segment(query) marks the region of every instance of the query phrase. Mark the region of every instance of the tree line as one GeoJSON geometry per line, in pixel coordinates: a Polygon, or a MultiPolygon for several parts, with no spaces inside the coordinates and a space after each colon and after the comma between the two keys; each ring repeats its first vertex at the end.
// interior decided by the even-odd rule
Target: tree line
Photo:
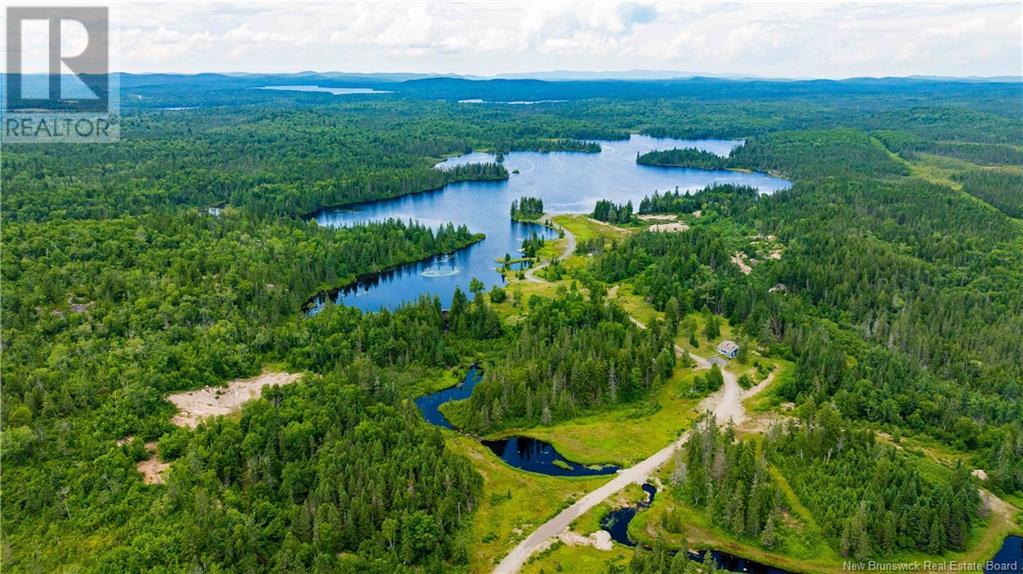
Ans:
{"type": "Polygon", "coordinates": [[[523,220],[530,221],[535,220],[541,216],[544,212],[544,207],[542,198],[526,196],[512,201],[510,212],[512,220],[523,220]]]}
{"type": "Polygon", "coordinates": [[[578,291],[570,291],[556,298],[534,296],[529,299],[528,315],[516,326],[506,351],[487,371],[462,410],[465,428],[482,433],[517,425],[554,424],[585,412],[611,408],[644,398],[671,376],[675,365],[675,356],[671,336],[658,326],[647,330],[637,328],[622,309],[603,300],[599,295],[585,296],[578,291]]]}
{"type": "Polygon", "coordinates": [[[673,148],[668,150],[656,150],[641,154],[637,154],[636,163],[643,165],[683,167],[710,170],[726,169],[729,165],[728,158],[724,156],[720,156],[711,152],[694,148],[673,148]]]}
{"type": "Polygon", "coordinates": [[[602,199],[597,201],[591,216],[595,219],[599,221],[615,224],[624,224],[633,222],[634,210],[631,200],[621,205],[615,204],[609,200],[602,199]]]}

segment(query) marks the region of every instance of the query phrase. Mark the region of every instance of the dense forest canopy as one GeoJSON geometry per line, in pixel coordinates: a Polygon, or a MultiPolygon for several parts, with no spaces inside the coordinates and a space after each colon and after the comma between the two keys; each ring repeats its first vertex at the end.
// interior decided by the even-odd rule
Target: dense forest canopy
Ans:
{"type": "Polygon", "coordinates": [[[528,319],[519,325],[507,353],[490,369],[465,406],[465,425],[470,429],[485,432],[522,423],[540,423],[548,425],[586,411],[631,402],[644,397],[670,377],[675,365],[675,357],[670,336],[660,329],[641,330],[629,321],[627,315],[614,305],[608,305],[598,297],[587,298],[577,292],[570,292],[555,300],[536,296],[530,298],[528,319]]]}
{"type": "Polygon", "coordinates": [[[535,220],[544,214],[544,207],[542,199],[537,197],[526,196],[512,202],[510,210],[511,217],[515,220],[530,221],[535,220]]]}
{"type": "MultiPolygon", "coordinates": [[[[83,517],[66,518],[102,531],[123,520],[129,539],[113,551],[100,556],[95,568],[100,571],[149,571],[154,566],[220,564],[233,571],[373,571],[444,570],[443,564],[465,560],[456,535],[471,515],[480,491],[480,478],[467,461],[446,451],[439,430],[426,428],[407,404],[399,405],[385,394],[372,396],[350,383],[359,374],[342,372],[287,388],[271,389],[266,398],[246,408],[240,420],[218,420],[200,427],[180,451],[180,462],[170,474],[164,498],[153,506],[150,494],[139,488],[130,459],[135,450],[107,449],[93,464],[106,472],[103,486],[83,480],[71,483],[70,500],[89,497],[106,502],[83,517]]],[[[46,512],[44,501],[16,501],[20,505],[46,512]]],[[[50,551],[39,549],[34,559],[46,560],[50,551]]],[[[160,448],[171,457],[165,441],[160,448]]]]}
{"type": "MultiPolygon", "coordinates": [[[[822,513],[830,545],[851,556],[960,548],[978,518],[970,480],[959,470],[945,483],[901,467],[898,453],[872,439],[875,430],[912,434],[964,453],[969,463],[988,470],[988,489],[1009,495],[1023,490],[1023,245],[1020,159],[1023,124],[1019,84],[873,80],[838,82],[475,82],[459,79],[388,81],[390,95],[349,97],[248,89],[296,78],[204,76],[125,76],[123,140],[114,146],[4,146],[2,260],[4,562],[11,571],[465,571],[467,529],[480,500],[481,478],[406,402],[433,376],[488,352],[487,375],[460,414],[471,431],[484,433],[522,425],[550,425],[648,399],[677,368],[673,344],[690,313],[722,318],[763,352],[793,361],[793,375],[779,383],[778,396],[819,414],[773,432],[757,450],[718,431],[693,439],[721,451],[728,473],[681,480],[677,494],[696,506],[722,504],[696,495],[710,483],[730,494],[722,527],[769,547],[781,506],[764,465],[780,468],[810,507],[822,513]],[[458,293],[451,302],[425,298],[394,311],[366,313],[328,303],[315,317],[301,312],[308,298],[367,273],[459,248],[479,239],[471,229],[391,221],[334,230],[303,218],[325,207],[433,190],[453,181],[510,177],[499,162],[436,170],[442,158],[471,151],[600,151],[598,140],[621,140],[630,135],[743,138],[746,143],[716,167],[780,172],[795,180],[794,188],[763,197],[750,188],[718,185],[694,194],[650,191],[637,212],[678,214],[693,226],[685,233],[634,233],[617,242],[579,243],[593,261],[574,272],[583,286],[523,302],[521,320],[507,325],[496,309],[506,291],[458,293]],[[267,365],[305,374],[304,380],[248,404],[239,416],[210,421],[193,431],[174,427],[164,395],[254,374],[267,365]],[[623,281],[667,319],[643,330],[601,295],[605,286],[623,281]],[[150,440],[172,465],[166,485],[145,485],[135,467],[150,440]],[[776,240],[785,254],[745,272],[732,259],[752,252],[751,237],[776,240]],[[566,100],[527,106],[458,103],[474,97],[489,101],[566,100]],[[835,484],[835,475],[857,477],[856,484],[835,484]],[[805,466],[802,452],[825,463],[805,466]],[[837,439],[844,451],[827,457],[837,439]]],[[[691,571],[664,551],[637,555],[633,572],[691,571]]],[[[704,154],[666,152],[669,164],[707,167],[704,154]]],[[[630,206],[603,205],[609,222],[620,216],[630,206]]],[[[526,255],[536,255],[545,242],[527,238],[526,255]]],[[[327,86],[368,80],[308,79],[327,86]]],[[[689,451],[693,470],[708,461],[689,451]]]]}
{"type": "Polygon", "coordinates": [[[638,164],[649,165],[679,167],[686,167],[711,170],[728,168],[729,164],[728,158],[707,151],[694,148],[675,148],[668,150],[657,150],[638,155],[636,160],[638,164]]]}
{"type": "Polygon", "coordinates": [[[629,223],[633,220],[634,210],[631,200],[623,204],[615,204],[608,200],[601,199],[597,201],[594,209],[592,213],[592,217],[597,220],[614,224],[624,224],[629,223]]]}
{"type": "Polygon", "coordinates": [[[804,503],[810,507],[825,532],[843,555],[861,559],[889,554],[906,548],[937,554],[946,548],[963,549],[980,511],[980,499],[967,467],[959,464],[947,481],[939,481],[927,476],[893,446],[879,443],[872,432],[844,430],[838,412],[827,405],[798,423],[790,423],[785,429],[777,428],[768,433],[764,445],[765,457],[782,470],[804,503]]]}

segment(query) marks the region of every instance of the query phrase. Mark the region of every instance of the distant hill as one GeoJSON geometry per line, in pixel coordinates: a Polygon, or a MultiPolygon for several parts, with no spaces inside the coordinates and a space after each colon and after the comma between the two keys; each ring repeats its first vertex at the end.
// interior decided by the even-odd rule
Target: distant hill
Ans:
{"type": "MultiPolygon", "coordinates": [[[[647,70],[636,70],[622,71],[580,71],[562,70],[499,74],[493,78],[498,79],[537,79],[553,81],[563,80],[567,81],[580,80],[623,80],[627,81],[644,80],[655,80],[688,79],[696,77],[709,77],[725,79],[771,79],[766,77],[744,74],[713,74],[685,71],[647,70]]],[[[778,78],[783,81],[788,79],[778,78]]]]}
{"type": "Polygon", "coordinates": [[[839,96],[885,97],[895,95],[911,95],[925,100],[946,99],[982,92],[990,97],[1019,98],[1020,78],[929,78],[921,77],[791,80],[695,76],[682,78],[639,79],[643,76],[674,73],[636,70],[627,72],[542,72],[551,78],[481,78],[399,73],[364,74],[303,72],[291,74],[230,74],[214,73],[192,74],[118,74],[123,108],[199,107],[269,103],[277,105],[336,102],[338,98],[466,100],[493,104],[550,102],[598,99],[694,98],[708,100],[799,98],[814,100],[839,96]],[[291,85],[349,88],[376,88],[385,94],[336,95],[325,93],[254,89],[259,87],[291,85]],[[602,74],[620,74],[631,79],[596,78],[602,74]],[[571,79],[553,79],[560,74],[572,75],[571,79]]]}

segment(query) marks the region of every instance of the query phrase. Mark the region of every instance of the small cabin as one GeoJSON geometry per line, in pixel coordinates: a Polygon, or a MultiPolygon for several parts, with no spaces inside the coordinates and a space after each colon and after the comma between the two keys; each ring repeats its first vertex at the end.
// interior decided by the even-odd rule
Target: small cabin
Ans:
{"type": "Polygon", "coordinates": [[[738,344],[733,341],[729,340],[724,340],[717,346],[717,350],[720,354],[725,356],[729,358],[735,358],[740,348],[738,344]]]}

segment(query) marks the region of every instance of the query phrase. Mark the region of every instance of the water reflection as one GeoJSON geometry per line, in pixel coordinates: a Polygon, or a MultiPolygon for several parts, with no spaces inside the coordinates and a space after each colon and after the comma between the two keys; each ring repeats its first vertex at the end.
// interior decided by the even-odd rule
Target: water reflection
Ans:
{"type": "MultiPolygon", "coordinates": [[[[618,467],[612,465],[594,466],[581,465],[564,458],[550,443],[526,437],[511,437],[507,438],[480,441],[497,456],[511,466],[524,470],[554,476],[588,476],[613,474],[618,471],[618,467]]],[[[459,385],[420,397],[414,401],[418,409],[427,422],[443,428],[455,430],[454,426],[450,423],[440,410],[442,405],[450,401],[464,400],[470,397],[475,387],[483,378],[482,371],[475,365],[469,369],[463,381],[459,385]]]]}
{"type": "MultiPolygon", "coordinates": [[[[488,287],[502,284],[498,260],[510,253],[513,257],[532,231],[548,238],[557,237],[553,231],[539,225],[510,221],[509,210],[512,200],[525,196],[541,197],[547,211],[559,213],[588,213],[599,199],[609,199],[619,204],[631,200],[636,205],[646,194],[676,189],[694,191],[715,183],[727,183],[754,186],[766,193],[788,187],[790,182],[763,174],[653,167],[635,164],[636,153],[675,147],[695,147],[723,155],[742,142],[734,140],[680,140],[633,136],[629,141],[602,142],[602,153],[569,153],[512,152],[505,157],[504,165],[512,174],[506,182],[465,182],[449,185],[444,189],[323,211],[314,218],[320,225],[341,226],[388,219],[415,220],[435,228],[443,223],[466,224],[471,231],[486,234],[486,239],[449,256],[442,272],[435,261],[409,265],[338,293],[335,302],[370,310],[398,307],[401,303],[418,299],[420,295],[438,295],[445,306],[449,303],[456,287],[466,291],[472,277],[479,278],[488,287]]],[[[492,154],[472,153],[442,162],[441,167],[496,160],[492,154]]]]}

